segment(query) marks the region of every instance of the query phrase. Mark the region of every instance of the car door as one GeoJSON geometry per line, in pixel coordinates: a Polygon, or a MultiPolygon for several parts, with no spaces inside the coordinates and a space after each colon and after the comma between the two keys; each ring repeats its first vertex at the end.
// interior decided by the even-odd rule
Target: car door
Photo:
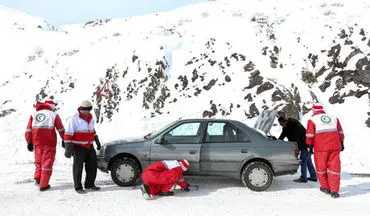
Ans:
{"type": "Polygon", "coordinates": [[[240,130],[235,126],[228,122],[221,122],[223,121],[216,122],[208,122],[205,131],[205,136],[202,143],[200,170],[202,172],[208,173],[217,172],[239,172],[240,168],[241,162],[251,155],[248,149],[250,142],[247,136],[240,130]]]}
{"type": "Polygon", "coordinates": [[[158,139],[155,139],[151,145],[150,158],[151,163],[163,160],[174,160],[187,159],[190,165],[189,168],[188,173],[195,173],[199,172],[200,151],[201,147],[200,141],[201,127],[201,122],[183,122],[174,126],[170,129],[161,134],[158,139]]]}

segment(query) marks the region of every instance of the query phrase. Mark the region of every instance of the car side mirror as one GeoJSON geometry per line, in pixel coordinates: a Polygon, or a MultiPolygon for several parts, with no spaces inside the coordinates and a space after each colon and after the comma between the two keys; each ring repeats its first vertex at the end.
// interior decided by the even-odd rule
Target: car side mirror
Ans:
{"type": "Polygon", "coordinates": [[[155,142],[155,143],[163,145],[163,143],[164,145],[166,141],[164,136],[163,135],[159,137],[155,142]]]}

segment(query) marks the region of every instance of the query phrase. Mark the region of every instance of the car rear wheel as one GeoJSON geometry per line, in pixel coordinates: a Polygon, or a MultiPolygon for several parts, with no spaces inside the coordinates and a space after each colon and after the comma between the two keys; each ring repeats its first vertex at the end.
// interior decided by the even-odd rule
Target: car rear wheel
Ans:
{"type": "Polygon", "coordinates": [[[273,174],[271,169],[266,163],[260,162],[252,162],[245,166],[244,170],[243,170],[241,178],[243,185],[254,191],[263,191],[270,187],[272,183],[273,178],[273,174]]]}
{"type": "Polygon", "coordinates": [[[122,186],[133,186],[139,177],[140,171],[138,163],[133,159],[131,158],[126,157],[124,158],[118,159],[113,165],[111,171],[111,175],[112,179],[117,185],[122,186]]]}

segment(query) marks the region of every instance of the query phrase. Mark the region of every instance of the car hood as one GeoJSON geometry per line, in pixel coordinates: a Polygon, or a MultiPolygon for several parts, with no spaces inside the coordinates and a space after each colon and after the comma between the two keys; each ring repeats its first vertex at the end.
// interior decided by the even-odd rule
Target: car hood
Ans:
{"type": "Polygon", "coordinates": [[[144,140],[146,139],[137,137],[135,138],[128,138],[116,140],[112,141],[107,143],[106,145],[111,145],[126,144],[140,143],[146,141],[144,140]]]}

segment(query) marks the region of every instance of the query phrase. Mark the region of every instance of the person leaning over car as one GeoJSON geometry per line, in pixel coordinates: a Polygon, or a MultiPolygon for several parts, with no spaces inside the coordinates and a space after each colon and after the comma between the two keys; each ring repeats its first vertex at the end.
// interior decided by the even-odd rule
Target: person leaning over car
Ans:
{"type": "Polygon", "coordinates": [[[76,192],[81,194],[86,193],[82,186],[81,182],[83,167],[84,162],[85,164],[86,177],[85,182],[85,189],[94,190],[100,190],[100,187],[95,186],[95,182],[97,171],[97,163],[96,152],[92,144],[95,141],[97,145],[97,150],[100,150],[101,147],[100,142],[96,133],[94,125],[94,121],[90,112],[92,109],[92,105],[88,100],[83,100],[78,110],[78,112],[72,117],[68,123],[65,133],[64,137],[65,147],[66,145],[65,155],[68,159],[73,155],[73,175],[74,185],[76,192]]]}
{"type": "Polygon", "coordinates": [[[294,180],[294,182],[305,183],[309,180],[312,181],[317,182],[316,172],[312,162],[311,156],[312,154],[307,150],[306,139],[306,130],[302,124],[298,120],[291,118],[286,119],[283,117],[279,117],[278,121],[283,128],[279,140],[283,140],[286,136],[290,142],[291,141],[297,142],[300,153],[301,167],[301,176],[297,179],[294,180]],[[309,173],[311,177],[307,178],[307,170],[309,173]]]}

